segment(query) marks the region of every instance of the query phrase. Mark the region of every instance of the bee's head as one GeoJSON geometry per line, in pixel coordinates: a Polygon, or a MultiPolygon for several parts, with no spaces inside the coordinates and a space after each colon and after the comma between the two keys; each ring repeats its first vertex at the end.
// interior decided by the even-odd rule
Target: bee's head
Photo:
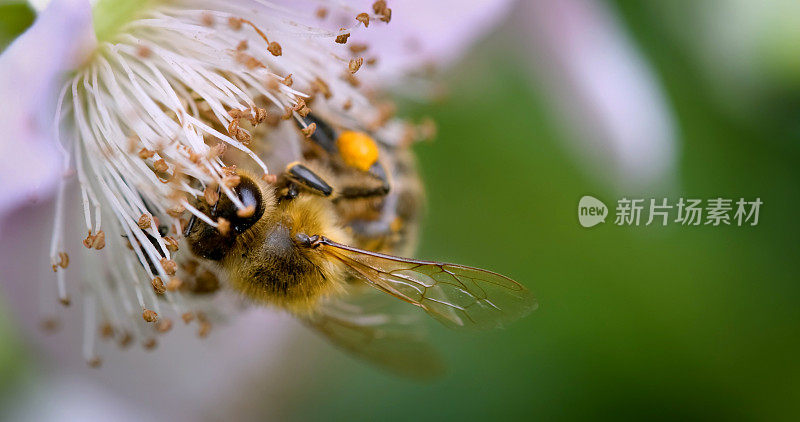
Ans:
{"type": "Polygon", "coordinates": [[[246,173],[238,172],[239,183],[231,189],[240,204],[235,203],[218,187],[215,196],[219,199],[212,205],[205,199],[196,200],[196,208],[216,223],[217,227],[212,226],[201,219],[193,216],[185,230],[185,234],[192,251],[196,255],[206,259],[215,260],[221,260],[231,248],[238,237],[249,230],[267,214],[271,214],[275,207],[275,195],[271,189],[246,173]]]}

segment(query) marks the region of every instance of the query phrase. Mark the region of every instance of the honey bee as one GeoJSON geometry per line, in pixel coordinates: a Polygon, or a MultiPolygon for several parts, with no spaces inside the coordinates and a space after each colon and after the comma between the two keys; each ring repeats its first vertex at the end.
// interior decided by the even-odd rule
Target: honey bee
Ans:
{"type": "Polygon", "coordinates": [[[419,335],[404,310],[392,311],[380,299],[393,297],[420,309],[449,327],[485,329],[499,327],[524,315],[535,307],[535,301],[527,289],[506,276],[489,271],[461,265],[399,257],[388,253],[404,249],[414,225],[416,204],[402,204],[418,199],[413,182],[393,191],[393,177],[402,177],[408,163],[381,159],[379,149],[366,133],[344,133],[352,140],[344,140],[320,122],[318,137],[311,140],[315,153],[305,154],[305,161],[291,163],[274,183],[269,183],[246,171],[238,170],[239,182],[233,190],[244,209],[222,194],[213,206],[198,199],[196,208],[212,220],[225,222],[224,229],[210,225],[204,219],[192,218],[183,233],[194,256],[216,263],[225,275],[230,287],[256,303],[280,307],[290,312],[340,346],[386,368],[407,374],[427,377],[439,372],[441,365],[435,353],[419,335]]]}

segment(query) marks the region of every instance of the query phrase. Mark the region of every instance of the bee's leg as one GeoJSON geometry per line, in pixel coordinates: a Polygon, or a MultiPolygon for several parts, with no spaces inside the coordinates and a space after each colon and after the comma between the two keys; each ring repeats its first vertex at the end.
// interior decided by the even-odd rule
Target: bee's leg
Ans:
{"type": "Polygon", "coordinates": [[[184,237],[188,237],[192,230],[196,222],[197,218],[193,213],[189,221],[184,229],[183,234],[184,237]]]}
{"type": "Polygon", "coordinates": [[[296,198],[299,194],[299,189],[296,183],[292,181],[287,181],[284,188],[279,191],[278,200],[281,201],[288,200],[292,200],[296,198]]]}
{"type": "MultiPolygon", "coordinates": [[[[145,206],[147,210],[152,216],[156,217],[160,216],[154,211],[155,207],[153,207],[143,196],[139,196],[145,206]]],[[[157,229],[161,237],[163,237],[167,235],[169,231],[169,227],[163,224],[159,224],[157,229]]],[[[158,221],[161,221],[161,218],[158,218],[158,221]]]]}

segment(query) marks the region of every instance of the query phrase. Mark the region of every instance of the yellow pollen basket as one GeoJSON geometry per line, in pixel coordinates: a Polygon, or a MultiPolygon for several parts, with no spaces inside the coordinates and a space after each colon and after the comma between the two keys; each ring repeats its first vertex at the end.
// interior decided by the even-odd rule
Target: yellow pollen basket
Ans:
{"type": "Polygon", "coordinates": [[[375,141],[366,133],[354,131],[343,131],[336,140],[337,146],[343,159],[347,165],[366,171],[377,161],[379,152],[375,141]]]}

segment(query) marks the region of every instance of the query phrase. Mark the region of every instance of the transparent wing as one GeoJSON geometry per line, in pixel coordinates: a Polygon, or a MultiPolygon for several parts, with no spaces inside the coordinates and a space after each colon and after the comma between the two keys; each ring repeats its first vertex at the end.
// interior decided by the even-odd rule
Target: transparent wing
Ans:
{"type": "Polygon", "coordinates": [[[446,325],[458,328],[490,329],[502,326],[525,315],[536,308],[536,302],[532,295],[525,287],[505,276],[485,270],[460,265],[402,258],[362,250],[321,238],[318,243],[324,252],[344,263],[360,277],[378,289],[422,308],[429,314],[446,325]]]}
{"type": "Polygon", "coordinates": [[[322,304],[314,315],[302,318],[305,323],[316,330],[334,344],[358,357],[392,372],[415,378],[428,379],[441,375],[444,371],[444,366],[438,354],[428,342],[423,328],[417,318],[402,311],[398,312],[387,303],[377,300],[371,292],[367,291],[362,293],[352,293],[344,296],[345,300],[335,300],[322,304]]]}

